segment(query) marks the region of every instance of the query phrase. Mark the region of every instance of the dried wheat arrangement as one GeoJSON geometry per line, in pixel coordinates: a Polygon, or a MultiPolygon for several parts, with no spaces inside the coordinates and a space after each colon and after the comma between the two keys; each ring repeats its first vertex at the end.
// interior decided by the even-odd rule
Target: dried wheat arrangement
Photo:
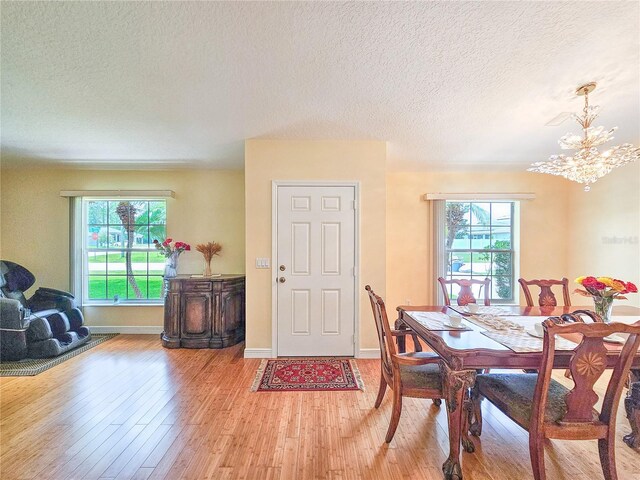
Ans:
{"type": "Polygon", "coordinates": [[[205,267],[204,276],[212,276],[210,265],[213,257],[220,254],[222,247],[219,243],[215,242],[209,242],[205,244],[197,244],[195,249],[199,252],[203,254],[205,262],[205,267]]]}

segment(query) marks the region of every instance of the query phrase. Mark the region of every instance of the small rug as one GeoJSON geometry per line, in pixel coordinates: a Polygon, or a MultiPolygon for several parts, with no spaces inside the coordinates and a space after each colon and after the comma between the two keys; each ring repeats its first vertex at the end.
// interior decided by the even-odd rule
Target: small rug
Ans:
{"type": "Polygon", "coordinates": [[[118,333],[110,334],[92,334],[91,340],[86,344],[53,358],[37,359],[26,359],[18,361],[8,361],[0,363],[0,376],[34,376],[62,363],[67,360],[108,340],[118,335],[118,333]]]}
{"type": "Polygon", "coordinates": [[[356,362],[350,359],[320,358],[301,358],[297,359],[270,359],[262,361],[251,389],[253,391],[331,391],[364,390],[364,385],[359,371],[356,362]]]}

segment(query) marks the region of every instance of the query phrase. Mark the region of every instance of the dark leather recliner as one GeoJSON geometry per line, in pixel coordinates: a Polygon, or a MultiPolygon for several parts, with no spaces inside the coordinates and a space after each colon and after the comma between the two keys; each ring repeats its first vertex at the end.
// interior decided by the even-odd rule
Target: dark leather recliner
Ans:
{"type": "Polygon", "coordinates": [[[1,260],[0,265],[0,360],[19,360],[25,358],[43,358],[56,356],[90,341],[91,336],[87,327],[83,326],[84,319],[81,312],[75,305],[75,299],[70,293],[48,288],[40,288],[28,300],[23,293],[35,283],[35,277],[29,270],[13,262],[1,260]]]}

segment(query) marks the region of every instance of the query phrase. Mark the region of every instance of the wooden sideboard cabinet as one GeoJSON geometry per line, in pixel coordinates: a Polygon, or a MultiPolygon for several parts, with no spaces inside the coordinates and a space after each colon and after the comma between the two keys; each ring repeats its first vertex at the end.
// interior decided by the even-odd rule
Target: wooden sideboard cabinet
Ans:
{"type": "Polygon", "coordinates": [[[208,278],[193,278],[187,274],[164,280],[164,331],[161,336],[163,346],[170,348],[223,348],[242,342],[245,336],[245,275],[226,275],[208,278]]]}

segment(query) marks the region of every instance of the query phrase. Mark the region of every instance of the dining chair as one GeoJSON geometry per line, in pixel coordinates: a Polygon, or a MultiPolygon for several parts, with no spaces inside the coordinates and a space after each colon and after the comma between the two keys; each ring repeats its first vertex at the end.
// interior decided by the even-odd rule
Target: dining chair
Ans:
{"type": "MultiPolygon", "coordinates": [[[[457,304],[460,306],[468,305],[470,303],[477,303],[476,299],[473,293],[472,286],[475,285],[480,285],[479,295],[484,288],[484,306],[490,306],[490,284],[491,280],[488,277],[483,280],[463,279],[455,279],[447,280],[442,277],[438,277],[438,282],[440,283],[443,293],[445,305],[450,307],[451,303],[447,287],[454,284],[460,287],[457,298],[457,304]]],[[[489,373],[491,369],[484,369],[483,373],[489,373]]]]}
{"type": "Polygon", "coordinates": [[[438,277],[438,282],[440,283],[444,297],[445,305],[450,306],[451,302],[449,295],[448,288],[449,285],[458,285],[460,288],[457,298],[457,305],[462,306],[472,303],[477,303],[476,299],[472,290],[472,285],[480,285],[480,294],[482,294],[482,290],[484,290],[484,306],[490,306],[490,278],[485,278],[484,280],[464,279],[455,279],[447,280],[442,277],[438,277]]]}
{"type": "MultiPolygon", "coordinates": [[[[575,310],[574,312],[566,313],[559,316],[560,320],[565,323],[578,322],[584,323],[584,319],[583,316],[586,316],[590,318],[591,322],[596,323],[603,323],[603,319],[596,313],[592,311],[588,310],[575,310]]],[[[563,374],[567,378],[571,378],[571,371],[568,367],[563,374]]],[[[557,318],[556,316],[551,318],[557,318]]]]}
{"type": "Polygon", "coordinates": [[[378,394],[375,403],[375,408],[379,408],[384,397],[388,385],[394,394],[391,420],[384,440],[388,443],[392,440],[398,425],[402,408],[402,396],[432,399],[435,405],[439,406],[443,397],[442,377],[440,369],[441,358],[433,352],[417,352],[397,353],[393,339],[397,336],[411,334],[411,330],[392,330],[389,323],[384,302],[381,297],[375,294],[369,285],[365,287],[370,299],[379,340],[381,356],[381,375],[378,394]]]}
{"type": "Polygon", "coordinates": [[[590,323],[578,322],[566,323],[558,317],[551,317],[543,322],[544,333],[541,363],[538,374],[479,374],[472,392],[473,410],[476,417],[470,431],[477,436],[481,433],[480,400],[486,398],[517,424],[529,432],[529,448],[534,478],[538,480],[546,480],[544,460],[544,438],[572,440],[582,440],[597,439],[601,466],[606,480],[616,480],[615,445],[616,416],[624,383],[640,343],[640,320],[632,325],[617,323],[590,323]],[[581,333],[582,339],[573,352],[570,362],[570,368],[574,385],[571,390],[551,378],[555,354],[555,336],[581,333]],[[600,411],[593,408],[599,399],[593,387],[606,369],[608,360],[603,338],[616,333],[630,334],[616,359],[600,411]]]}
{"type": "Polygon", "coordinates": [[[529,286],[533,285],[540,288],[540,292],[538,298],[538,302],[539,306],[557,306],[557,300],[555,295],[552,290],[552,286],[562,286],[562,290],[564,303],[565,306],[571,306],[568,283],[568,279],[565,277],[560,280],[555,280],[551,279],[547,280],[526,280],[523,278],[519,278],[518,281],[522,288],[528,306],[530,307],[534,306],[534,304],[529,286]]]}

